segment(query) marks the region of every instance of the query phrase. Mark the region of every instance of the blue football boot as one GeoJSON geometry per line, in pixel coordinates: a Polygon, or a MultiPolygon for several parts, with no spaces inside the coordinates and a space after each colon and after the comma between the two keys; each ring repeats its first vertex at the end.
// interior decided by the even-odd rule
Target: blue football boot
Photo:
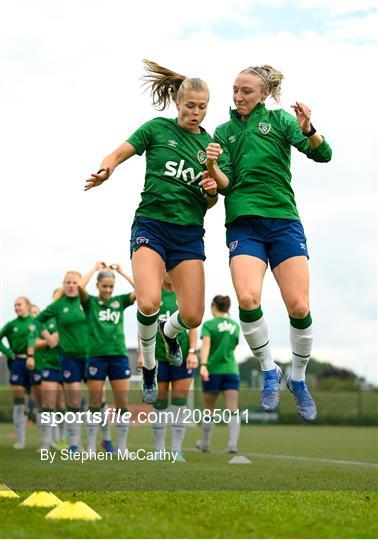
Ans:
{"type": "Polygon", "coordinates": [[[263,371],[264,380],[260,398],[260,402],[262,409],[266,412],[273,412],[277,409],[279,402],[279,387],[282,375],[282,371],[278,365],[276,368],[267,371],[263,371]]]}
{"type": "Polygon", "coordinates": [[[305,381],[292,381],[290,375],[287,377],[286,384],[288,389],[294,396],[296,402],[296,406],[298,414],[301,418],[307,422],[313,422],[316,420],[317,412],[315,403],[309,392],[307,387],[305,381]]]}
{"type": "Polygon", "coordinates": [[[108,440],[102,439],[101,443],[101,447],[105,449],[105,451],[110,453],[114,456],[118,455],[117,454],[117,452],[114,447],[111,440],[108,440]]]}

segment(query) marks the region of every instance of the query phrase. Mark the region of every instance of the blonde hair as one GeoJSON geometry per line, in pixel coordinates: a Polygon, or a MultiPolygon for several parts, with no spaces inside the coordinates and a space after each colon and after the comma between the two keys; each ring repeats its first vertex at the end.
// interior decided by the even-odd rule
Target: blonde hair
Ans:
{"type": "Polygon", "coordinates": [[[280,102],[281,88],[281,83],[284,77],[283,73],[275,69],[272,66],[266,65],[259,66],[249,67],[240,72],[249,74],[258,75],[261,80],[261,91],[268,90],[273,99],[278,103],[280,102]]]}
{"type": "Polygon", "coordinates": [[[16,298],[16,301],[21,299],[22,300],[25,302],[29,309],[29,312],[32,306],[31,302],[28,297],[24,296],[20,296],[16,298]]]}
{"type": "Polygon", "coordinates": [[[202,80],[198,78],[190,78],[163,67],[156,63],[145,59],[143,62],[147,74],[143,76],[144,81],[143,85],[151,88],[152,101],[154,106],[161,111],[165,109],[173,102],[182,100],[185,92],[190,90],[197,91],[205,91],[209,96],[209,90],[207,84],[202,80]]]}
{"type": "Polygon", "coordinates": [[[66,281],[65,280],[69,274],[73,274],[77,276],[78,276],[79,280],[82,276],[81,273],[77,271],[72,270],[65,272],[64,280],[62,281],[66,281]]]}
{"type": "MultiPolygon", "coordinates": [[[[63,287],[59,287],[53,291],[53,300],[57,300],[63,297],[64,295],[64,291],[63,287]]],[[[68,275],[71,274],[77,275],[79,279],[82,277],[81,273],[77,271],[73,270],[69,270],[71,271],[67,271],[64,276],[63,283],[63,285],[68,275]]]]}

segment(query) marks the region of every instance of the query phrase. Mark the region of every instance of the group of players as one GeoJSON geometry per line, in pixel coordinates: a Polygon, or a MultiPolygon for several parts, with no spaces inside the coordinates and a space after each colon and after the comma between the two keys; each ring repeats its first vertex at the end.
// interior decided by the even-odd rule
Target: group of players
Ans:
{"type": "MultiPolygon", "coordinates": [[[[241,330],[254,356],[259,359],[263,375],[261,405],[264,411],[271,412],[278,408],[281,370],[273,360],[267,325],[260,305],[264,277],[269,264],[279,287],[289,318],[289,329],[292,352],[292,369],[286,383],[295,400],[298,414],[307,422],[316,420],[316,405],[305,383],[305,370],[310,359],[313,341],[313,326],[309,300],[309,278],[307,240],[300,220],[292,187],[290,166],[292,145],[315,162],[329,162],[332,154],[330,146],[311,123],[311,109],[298,101],[292,105],[295,117],[282,109],[267,110],[264,102],[270,96],[278,103],[283,75],[269,65],[249,67],[238,73],[233,86],[233,98],[236,109],[231,111],[230,120],[217,127],[213,139],[202,127],[209,101],[209,89],[203,80],[184,76],[145,59],[145,83],[150,86],[154,105],[163,110],[173,101],[177,109],[177,118],[157,117],[145,123],[113,152],[104,158],[98,171],[87,179],[84,190],[88,191],[108,180],[118,165],[135,155],[146,153],[146,173],[144,187],[131,229],[130,254],[135,293],[115,298],[111,297],[114,276],[106,267],[100,271],[98,284],[99,298],[89,297],[78,287],[86,284],[86,280],[71,272],[66,275],[61,296],[35,318],[37,322],[47,323],[55,317],[58,327],[67,408],[77,411],[80,401],[80,381],[84,374],[86,352],[81,334],[88,323],[93,335],[93,349],[89,354],[88,376],[91,409],[101,408],[104,370],[116,374],[128,369],[124,363],[108,359],[120,354],[108,349],[105,333],[95,328],[99,320],[115,322],[124,307],[137,300],[137,324],[141,355],[143,400],[161,409],[167,405],[166,379],[158,384],[159,372],[167,371],[167,377],[183,365],[183,353],[178,336],[188,331],[191,342],[186,360],[190,369],[195,362],[194,329],[201,325],[204,312],[204,217],[207,210],[217,203],[219,193],[224,196],[226,219],[226,241],[229,253],[231,275],[238,301],[241,330]],[[177,298],[177,308],[163,320],[159,320],[162,298],[162,283],[169,283],[177,298]],[[158,333],[164,346],[165,358],[159,362],[158,333]],[[61,335],[62,327],[70,329],[66,336],[61,335]]],[[[182,376],[175,385],[173,407],[183,407],[188,383],[182,376]]],[[[116,407],[125,408],[125,384],[112,376],[116,407]]],[[[220,390],[232,390],[221,377],[216,388],[209,387],[207,401],[211,409],[213,398],[220,390]]],[[[70,425],[70,444],[74,449],[78,446],[79,426],[70,425]]],[[[203,379],[207,378],[207,359],[204,354],[200,371],[203,379]]],[[[164,426],[155,426],[156,440],[163,441],[164,426]]],[[[126,426],[117,426],[119,440],[128,436],[126,426]]],[[[226,305],[213,304],[223,318],[227,312],[226,305]]],[[[202,350],[211,352],[211,345],[204,334],[202,350]]],[[[205,450],[208,446],[208,432],[198,446],[205,450]]],[[[50,340],[45,331],[44,340],[50,340]]]]}
{"type": "MultiPolygon", "coordinates": [[[[15,304],[16,318],[5,325],[1,332],[1,338],[6,337],[10,347],[0,344],[1,351],[7,356],[10,369],[10,379],[14,400],[13,418],[17,436],[16,449],[25,448],[25,399],[30,387],[37,404],[36,419],[41,438],[41,449],[59,447],[61,435],[53,422],[42,422],[43,413],[63,412],[79,413],[81,404],[81,382],[86,381],[89,393],[89,412],[100,413],[101,422],[92,420],[96,415],[90,415],[86,424],[88,451],[95,452],[98,426],[103,430],[102,446],[109,452],[115,453],[112,441],[104,397],[104,385],[107,378],[112,388],[114,404],[118,412],[116,423],[118,449],[123,455],[127,449],[129,421],[121,416],[128,407],[129,381],[131,373],[125,340],[123,312],[136,301],[135,292],[113,296],[116,271],[133,286],[133,281],[118,264],[110,267],[99,261],[88,274],[82,276],[77,272],[67,271],[61,288],[54,291],[54,301],[41,312],[25,297],[17,298],[15,304]],[[98,296],[89,295],[84,289],[96,271],[98,296]]],[[[205,323],[202,328],[201,372],[205,393],[216,397],[222,388],[227,405],[233,413],[238,408],[239,370],[233,353],[238,342],[239,326],[228,315],[230,304],[229,297],[215,296],[211,307],[214,319],[205,323]]],[[[169,389],[171,384],[172,438],[172,450],[175,454],[175,462],[185,461],[182,448],[186,425],[184,413],[194,372],[197,367],[197,329],[180,332],[178,339],[184,360],[181,366],[173,366],[168,363],[163,338],[158,336],[156,346],[156,357],[158,364],[158,399],[152,404],[156,413],[168,409],[169,389]]],[[[162,300],[158,319],[163,323],[177,308],[177,301],[169,275],[165,274],[162,284],[162,300]]],[[[155,442],[156,459],[164,456],[167,421],[165,414],[156,414],[152,426],[155,442]]],[[[74,453],[80,449],[80,420],[67,423],[69,449],[74,453]]],[[[240,425],[233,416],[229,424],[229,452],[236,452],[240,425]]],[[[204,423],[204,440],[198,442],[198,447],[204,451],[209,451],[211,428],[204,423]]],[[[137,364],[142,365],[141,355],[137,364]]]]}

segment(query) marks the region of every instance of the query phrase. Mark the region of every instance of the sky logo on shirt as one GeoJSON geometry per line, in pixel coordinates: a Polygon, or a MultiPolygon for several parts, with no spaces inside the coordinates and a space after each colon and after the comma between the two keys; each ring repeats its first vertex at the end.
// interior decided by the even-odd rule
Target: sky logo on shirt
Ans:
{"type": "Polygon", "coordinates": [[[99,312],[99,321],[104,322],[112,322],[117,325],[120,319],[120,312],[117,312],[113,311],[109,308],[106,309],[99,312]]]}
{"type": "Polygon", "coordinates": [[[232,335],[233,335],[236,329],[236,326],[233,324],[227,321],[225,321],[218,324],[218,331],[221,332],[228,332],[232,335]]]}
{"type": "Polygon", "coordinates": [[[184,169],[185,165],[185,160],[180,160],[180,162],[178,163],[174,161],[167,161],[165,164],[165,168],[164,175],[171,177],[175,177],[175,178],[184,180],[187,184],[192,184],[200,180],[203,174],[203,171],[200,171],[196,176],[194,169],[190,167],[184,169]]]}

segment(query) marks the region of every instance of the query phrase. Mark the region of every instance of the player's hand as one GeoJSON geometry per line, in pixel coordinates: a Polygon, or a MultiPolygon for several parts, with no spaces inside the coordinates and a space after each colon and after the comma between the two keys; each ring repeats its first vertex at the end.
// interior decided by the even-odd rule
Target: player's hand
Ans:
{"type": "Polygon", "coordinates": [[[122,273],[123,271],[123,269],[120,264],[116,263],[114,263],[110,265],[110,269],[117,271],[118,273],[122,273]]]}
{"type": "Polygon", "coordinates": [[[188,353],[188,355],[186,359],[186,368],[189,370],[196,369],[198,366],[198,359],[195,353],[188,353]]]}
{"type": "Polygon", "coordinates": [[[205,382],[209,381],[209,375],[208,370],[206,366],[201,366],[200,371],[200,375],[203,381],[205,382]]]}
{"type": "Polygon", "coordinates": [[[199,186],[207,193],[212,196],[215,196],[217,193],[217,184],[214,178],[210,177],[208,171],[204,171],[202,179],[199,183],[199,186]]]}
{"type": "Polygon", "coordinates": [[[216,162],[218,158],[222,155],[223,151],[221,147],[218,143],[210,143],[206,149],[207,159],[208,162],[212,163],[216,162]]]}
{"type": "Polygon", "coordinates": [[[59,343],[59,336],[57,332],[54,332],[54,333],[47,336],[45,338],[50,349],[51,348],[55,348],[59,343]]]}
{"type": "Polygon", "coordinates": [[[35,363],[34,356],[32,357],[29,356],[26,361],[26,368],[31,371],[32,369],[33,371],[35,367],[35,363]]]}
{"type": "Polygon", "coordinates": [[[290,106],[293,108],[296,115],[298,124],[302,131],[307,132],[311,131],[311,121],[310,123],[311,115],[311,109],[306,105],[297,101],[295,104],[290,106]]]}
{"type": "Polygon", "coordinates": [[[86,191],[94,187],[96,187],[100,185],[110,177],[110,169],[108,166],[105,170],[98,174],[99,173],[92,173],[90,178],[87,179],[84,187],[84,191],[86,191]]]}
{"type": "Polygon", "coordinates": [[[95,263],[95,267],[94,267],[96,271],[100,271],[99,270],[107,268],[107,264],[103,261],[98,261],[95,263]]]}

